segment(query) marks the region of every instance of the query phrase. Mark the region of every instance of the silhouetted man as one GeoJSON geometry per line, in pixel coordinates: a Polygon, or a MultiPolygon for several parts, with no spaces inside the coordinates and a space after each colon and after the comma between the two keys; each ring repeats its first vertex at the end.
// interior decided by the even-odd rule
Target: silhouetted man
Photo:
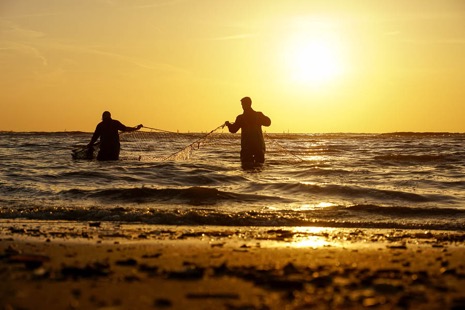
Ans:
{"type": "Polygon", "coordinates": [[[88,148],[92,148],[97,139],[100,138],[100,149],[97,158],[97,160],[105,161],[110,160],[118,160],[119,158],[120,148],[119,131],[134,131],[138,130],[143,127],[143,125],[139,125],[135,127],[127,127],[120,122],[111,118],[110,112],[106,111],[102,113],[102,121],[97,126],[89,144],[88,143],[88,148]]]}
{"type": "Polygon", "coordinates": [[[233,124],[226,120],[225,124],[231,133],[235,133],[241,128],[241,148],[240,157],[243,165],[251,165],[259,163],[264,163],[265,159],[265,151],[266,149],[261,126],[270,126],[271,122],[270,118],[266,116],[261,112],[254,111],[251,106],[252,105],[252,101],[250,97],[243,97],[241,102],[244,113],[238,116],[233,124]]]}

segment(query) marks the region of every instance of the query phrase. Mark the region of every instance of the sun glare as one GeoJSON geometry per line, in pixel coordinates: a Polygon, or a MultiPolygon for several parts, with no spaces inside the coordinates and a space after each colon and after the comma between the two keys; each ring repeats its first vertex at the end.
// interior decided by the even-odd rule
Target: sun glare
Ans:
{"type": "Polygon", "coordinates": [[[334,49],[324,42],[319,42],[316,41],[312,42],[302,42],[292,53],[291,68],[293,75],[293,79],[298,81],[319,82],[323,82],[328,81],[336,77],[340,73],[340,69],[334,49]]]}
{"type": "Polygon", "coordinates": [[[291,79],[293,83],[303,83],[309,86],[318,86],[332,82],[341,76],[344,70],[344,65],[342,59],[342,48],[338,39],[334,34],[328,31],[316,31],[313,29],[310,31],[303,30],[297,31],[291,36],[287,40],[284,53],[287,76],[291,79]]]}

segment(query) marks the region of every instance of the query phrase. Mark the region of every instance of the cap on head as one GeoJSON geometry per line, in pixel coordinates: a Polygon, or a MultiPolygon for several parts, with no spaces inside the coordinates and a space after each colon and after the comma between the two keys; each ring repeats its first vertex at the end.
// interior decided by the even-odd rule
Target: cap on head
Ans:
{"type": "Polygon", "coordinates": [[[250,97],[245,97],[241,99],[241,102],[243,105],[250,106],[252,105],[252,101],[250,97]]]}
{"type": "Polygon", "coordinates": [[[109,111],[105,111],[104,113],[103,111],[102,118],[103,120],[110,119],[111,119],[111,113],[109,111]]]}

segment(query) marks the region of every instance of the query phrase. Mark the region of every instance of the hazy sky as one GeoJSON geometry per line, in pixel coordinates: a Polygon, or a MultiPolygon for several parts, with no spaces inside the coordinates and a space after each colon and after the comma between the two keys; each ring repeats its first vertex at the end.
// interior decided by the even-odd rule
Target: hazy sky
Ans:
{"type": "Polygon", "coordinates": [[[273,120],[268,132],[359,132],[438,131],[465,132],[465,1],[431,0],[348,1],[236,0],[0,0],[0,130],[27,131],[57,131],[68,130],[93,131],[104,110],[110,110],[114,118],[129,126],[140,124],[167,130],[194,131],[210,131],[227,120],[232,121],[241,113],[240,98],[250,95],[255,109],[263,112],[273,120]]]}

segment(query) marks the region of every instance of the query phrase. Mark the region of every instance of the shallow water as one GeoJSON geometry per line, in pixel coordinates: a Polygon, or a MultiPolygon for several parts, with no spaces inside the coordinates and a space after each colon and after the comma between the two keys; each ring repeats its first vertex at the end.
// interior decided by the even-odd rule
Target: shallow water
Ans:
{"type": "Polygon", "coordinates": [[[181,160],[163,160],[205,135],[164,135],[153,133],[122,136],[121,162],[102,162],[71,159],[71,150],[78,145],[85,145],[90,139],[90,133],[21,133],[1,132],[0,137],[0,218],[21,218],[45,220],[111,221],[182,225],[186,224],[258,226],[311,226],[409,228],[453,230],[465,230],[465,134],[434,134],[412,133],[380,134],[267,134],[267,162],[262,168],[243,170],[238,160],[240,145],[239,134],[215,134],[204,144],[194,145],[190,158],[181,160]]]}

